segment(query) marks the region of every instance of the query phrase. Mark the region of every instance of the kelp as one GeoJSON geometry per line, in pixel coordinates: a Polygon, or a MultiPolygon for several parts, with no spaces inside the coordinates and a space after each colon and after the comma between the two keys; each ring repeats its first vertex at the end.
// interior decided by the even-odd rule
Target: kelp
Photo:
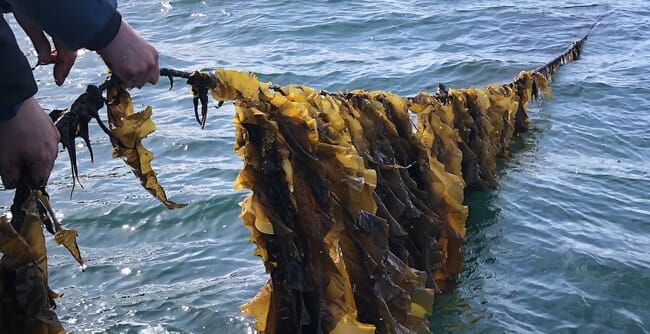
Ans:
{"type": "MultiPolygon", "coordinates": [[[[0,333],[38,333],[57,334],[65,332],[54,311],[56,307],[54,300],[58,295],[49,289],[47,261],[43,228],[53,234],[55,243],[66,247],[84,271],[85,267],[77,242],[77,230],[63,228],[56,218],[45,189],[32,189],[22,181],[16,192],[11,210],[12,218],[10,222],[4,217],[0,217],[0,251],[3,255],[0,261],[0,333]]],[[[99,86],[89,85],[84,93],[77,98],[69,109],[52,111],[50,115],[60,134],[60,141],[68,153],[72,170],[73,190],[76,183],[81,184],[77,165],[75,139],[81,137],[90,151],[91,162],[94,158],[88,130],[89,123],[93,118],[110,138],[113,148],[113,157],[121,157],[127,163],[146,189],[170,209],[186,206],[168,200],[163,189],[159,184],[151,165],[153,154],[142,145],[142,140],[156,128],[151,120],[152,109],[148,106],[144,111],[135,112],[128,92],[109,80],[99,86]],[[110,127],[104,125],[98,112],[106,104],[110,127]],[[108,97],[102,97],[105,90],[108,97]]]]}
{"type": "Polygon", "coordinates": [[[77,231],[67,230],[57,221],[49,204],[49,197],[44,189],[32,190],[23,182],[18,188],[11,208],[12,218],[9,223],[5,217],[0,217],[0,250],[4,254],[0,260],[0,328],[3,333],[38,333],[57,334],[65,332],[54,310],[56,306],[55,300],[59,295],[49,288],[47,258],[43,227],[55,235],[54,239],[59,244],[63,244],[83,267],[83,262],[76,241],[77,231]]]}
{"type": "Polygon", "coordinates": [[[82,138],[88,148],[92,162],[94,158],[93,152],[89,137],[88,125],[91,120],[95,119],[100,127],[110,138],[113,148],[113,158],[122,158],[140,180],[143,187],[169,209],[183,208],[186,204],[178,204],[168,199],[164,190],[157,180],[156,172],[152,169],[151,164],[154,154],[143,146],[142,140],[155,130],[155,126],[151,118],[153,107],[149,106],[140,112],[135,113],[129,92],[121,88],[114,78],[109,77],[104,83],[98,86],[88,85],[86,91],[77,98],[69,109],[51,111],[50,116],[60,133],[60,142],[67,151],[71,165],[73,183],[72,190],[77,182],[81,186],[78,172],[75,142],[75,138],[82,138]],[[99,115],[99,111],[105,104],[107,108],[109,127],[103,123],[99,115]],[[106,98],[102,95],[106,90],[106,98]]]}
{"type": "MultiPolygon", "coordinates": [[[[205,112],[208,91],[217,102],[233,101],[235,108],[235,151],[245,163],[234,184],[236,189],[247,189],[251,191],[242,203],[241,219],[256,247],[253,253],[261,257],[270,276],[262,291],[240,309],[255,319],[255,329],[264,333],[429,333],[427,322],[436,295],[460,269],[468,208],[463,204],[465,191],[497,186],[495,172],[497,159],[506,156],[513,138],[528,129],[528,103],[544,94],[550,99],[548,79],[553,77],[559,65],[578,58],[585,37],[574,44],[559,57],[534,71],[522,71],[508,84],[492,84],[482,88],[448,89],[441,85],[436,94],[422,92],[412,97],[402,97],[389,92],[356,90],[348,92],[330,93],[299,85],[279,86],[258,81],[252,73],[220,69],[213,73],[195,72],[182,74],[193,87],[195,114],[199,99],[205,112]],[[417,125],[411,124],[414,115],[417,125]]],[[[198,122],[204,126],[206,112],[198,122]]]]}
{"type": "Polygon", "coordinates": [[[234,184],[236,189],[250,189],[250,193],[242,203],[241,218],[257,247],[254,252],[262,258],[271,277],[258,295],[241,309],[256,319],[255,329],[267,333],[428,333],[427,318],[431,313],[435,295],[448,278],[459,272],[468,210],[463,203],[464,189],[495,186],[496,157],[505,154],[513,136],[527,128],[527,102],[547,89],[546,77],[536,72],[522,72],[510,84],[446,91],[435,96],[424,93],[408,98],[382,91],[320,92],[306,86],[292,85],[282,87],[260,82],[250,73],[218,69],[213,75],[202,74],[217,81],[210,93],[216,101],[235,101],[235,152],[244,158],[244,165],[234,184]],[[412,114],[417,118],[417,129],[412,126],[412,114]]]}
{"type": "Polygon", "coordinates": [[[168,199],[164,190],[158,182],[155,171],[151,168],[151,161],[153,157],[153,153],[145,148],[142,143],[143,139],[155,130],[155,125],[151,119],[152,113],[152,107],[148,106],[140,112],[135,112],[133,106],[130,95],[127,90],[122,89],[118,86],[112,85],[108,88],[107,95],[108,119],[114,158],[120,157],[131,167],[132,171],[140,180],[143,187],[169,209],[183,208],[186,204],[178,204],[168,199]]]}

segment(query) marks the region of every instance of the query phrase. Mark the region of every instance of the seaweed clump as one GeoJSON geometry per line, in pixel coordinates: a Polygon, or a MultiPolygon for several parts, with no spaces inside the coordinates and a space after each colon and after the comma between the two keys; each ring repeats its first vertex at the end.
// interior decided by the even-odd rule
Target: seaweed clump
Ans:
{"type": "Polygon", "coordinates": [[[251,234],[250,238],[257,246],[254,253],[262,258],[270,278],[257,296],[241,308],[256,319],[255,329],[265,333],[429,333],[427,322],[435,296],[451,276],[459,272],[468,210],[463,203],[464,189],[495,186],[496,158],[505,154],[513,137],[528,128],[527,103],[548,88],[546,77],[536,72],[522,72],[510,84],[445,91],[433,96],[423,92],[410,99],[382,91],[320,92],[306,86],[292,85],[282,87],[260,82],[252,74],[219,69],[213,74],[202,74],[217,81],[210,91],[216,101],[234,101],[236,131],[235,152],[244,158],[244,165],[235,182],[235,188],[252,190],[242,203],[241,219],[251,234]],[[417,127],[412,124],[413,113],[417,119],[417,127]]]}
{"type": "Polygon", "coordinates": [[[181,208],[187,205],[176,203],[168,199],[163,187],[158,182],[156,172],[152,169],[151,162],[154,157],[153,153],[144,147],[142,141],[150,134],[155,131],[155,125],[151,119],[154,110],[148,105],[144,110],[135,112],[129,92],[121,87],[113,78],[109,77],[101,86],[88,85],[85,93],[81,94],[73,103],[70,108],[63,110],[54,110],[49,114],[60,134],[60,142],[67,151],[70,161],[73,181],[72,186],[72,192],[77,182],[81,185],[77,163],[75,139],[81,137],[90,153],[91,163],[94,159],[93,150],[90,142],[88,126],[91,120],[95,119],[103,132],[109,136],[113,149],[113,158],[121,157],[139,179],[143,187],[169,209],[181,208]],[[106,105],[109,126],[104,125],[99,115],[99,110],[106,105]],[[102,95],[106,91],[106,98],[102,95]]]}
{"type": "Polygon", "coordinates": [[[83,270],[84,266],[76,241],[77,231],[73,229],[65,229],[57,220],[50,206],[49,197],[44,189],[33,190],[22,182],[17,189],[11,209],[12,215],[11,222],[4,217],[0,217],[0,252],[4,253],[0,261],[0,328],[3,333],[40,333],[61,334],[65,332],[54,310],[56,306],[55,299],[60,296],[49,288],[48,281],[47,255],[43,227],[53,234],[55,243],[64,245],[78,262],[83,270]]]}
{"type": "Polygon", "coordinates": [[[508,148],[514,137],[528,129],[528,101],[539,101],[543,93],[550,100],[548,80],[553,79],[560,66],[578,58],[587,34],[550,62],[532,71],[522,71],[510,83],[489,85],[483,88],[447,89],[441,84],[436,95],[422,92],[411,98],[380,91],[320,92],[306,86],[296,85],[281,86],[260,82],[250,73],[219,69],[212,73],[165,71],[170,80],[179,73],[193,86],[195,116],[199,100],[202,107],[200,125],[205,126],[208,93],[221,105],[225,101],[233,101],[235,106],[235,152],[244,159],[244,165],[235,182],[235,188],[251,190],[242,203],[241,219],[256,246],[254,253],[262,258],[270,277],[257,296],[240,308],[255,319],[255,329],[263,333],[430,333],[427,323],[435,297],[460,270],[468,209],[463,203],[465,191],[497,186],[495,172],[497,159],[508,155],[508,148]]]}
{"type": "MultiPolygon", "coordinates": [[[[43,228],[54,235],[54,242],[66,247],[84,270],[84,264],[76,242],[77,230],[66,229],[58,222],[49,202],[49,198],[44,188],[34,189],[22,181],[16,190],[11,208],[11,222],[4,216],[0,217],[0,294],[0,333],[46,333],[57,334],[65,332],[54,310],[56,306],[55,299],[59,296],[49,288],[47,258],[43,228]]],[[[151,167],[152,153],[143,146],[142,140],[156,129],[151,119],[152,108],[148,107],[140,112],[135,112],[128,92],[109,81],[100,86],[89,85],[86,91],[77,98],[69,109],[52,111],[50,115],[60,134],[60,141],[68,153],[71,165],[73,189],[76,183],[80,183],[76,158],[75,138],[82,138],[89,150],[92,162],[94,158],[89,136],[88,124],[93,118],[110,138],[113,148],[113,157],[121,157],[140,180],[144,188],[171,210],[185,206],[167,199],[165,192],[158,182],[155,171],[151,167]],[[106,104],[110,127],[105,127],[97,112],[106,104]],[[107,99],[102,95],[106,89],[107,99]]]]}

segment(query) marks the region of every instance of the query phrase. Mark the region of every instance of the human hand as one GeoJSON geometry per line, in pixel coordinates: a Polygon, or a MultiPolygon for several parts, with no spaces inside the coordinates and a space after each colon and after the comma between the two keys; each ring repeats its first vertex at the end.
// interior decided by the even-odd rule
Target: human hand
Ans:
{"type": "Polygon", "coordinates": [[[58,153],[59,133],[49,117],[41,108],[33,97],[25,100],[19,112],[12,119],[0,122],[0,169],[0,173],[5,189],[14,189],[18,184],[19,180],[24,179],[34,188],[39,188],[46,184],[58,153]]]}
{"type": "Polygon", "coordinates": [[[153,84],[157,83],[159,76],[158,52],[155,48],[129,26],[126,22],[123,21],[116,36],[107,46],[98,51],[106,64],[120,81],[125,88],[141,87],[148,82],[153,84]]]}
{"type": "Polygon", "coordinates": [[[33,45],[37,52],[38,56],[38,61],[37,65],[43,65],[54,64],[53,76],[57,85],[61,86],[64,82],[76,60],[77,55],[77,51],[68,49],[62,46],[55,39],[55,50],[51,49],[50,43],[43,31],[42,27],[24,15],[19,12],[15,11],[14,15],[17,21],[31,40],[33,45]]]}

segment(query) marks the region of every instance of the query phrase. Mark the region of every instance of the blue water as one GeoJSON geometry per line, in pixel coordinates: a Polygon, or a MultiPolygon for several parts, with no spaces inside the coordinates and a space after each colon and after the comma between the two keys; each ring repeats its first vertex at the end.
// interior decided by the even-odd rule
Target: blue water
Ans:
{"type": "MultiPolygon", "coordinates": [[[[499,188],[467,196],[470,207],[464,268],[455,289],[437,298],[430,328],[438,333],[650,333],[650,147],[650,87],[650,7],[646,1],[548,1],[517,4],[500,1],[448,1],[437,4],[421,1],[121,1],[121,14],[159,49],[161,66],[189,70],[221,67],[256,72],[261,79],[281,84],[299,83],[331,91],[360,88],[387,90],[406,95],[434,89],[440,81],[453,89],[509,81],[518,71],[535,68],[561,52],[605,13],[610,13],[588,39],[581,59],[562,68],[553,87],[553,100],[530,107],[532,130],[513,143],[512,156],[499,164],[499,188]]],[[[79,231],[79,245],[89,267],[83,274],[65,250],[49,242],[50,286],[62,294],[57,312],[68,330],[83,333],[252,333],[251,320],[240,313],[237,307],[255,295],[267,277],[240,222],[238,202],[246,195],[231,188],[242,161],[232,151],[234,139],[233,108],[230,104],[211,112],[206,129],[201,131],[194,120],[189,90],[178,82],[173,92],[162,79],[160,84],[132,92],[137,109],[152,104],[157,130],[145,143],[155,153],[154,166],[171,199],[190,206],[170,212],[145,192],[122,161],[111,159],[110,142],[94,123],[91,127],[96,162],[90,163],[86,148],[78,147],[82,188],[70,198],[71,180],[67,154],[61,151],[48,187],[56,210],[65,225],[79,231]]],[[[64,87],[55,86],[48,67],[34,71],[40,87],[39,100],[46,109],[67,107],[88,83],[101,83],[106,68],[93,52],[82,53],[64,87]]],[[[0,209],[8,209],[13,193],[0,191],[0,209]]],[[[18,35],[26,53],[32,52],[25,35],[18,35]]]]}

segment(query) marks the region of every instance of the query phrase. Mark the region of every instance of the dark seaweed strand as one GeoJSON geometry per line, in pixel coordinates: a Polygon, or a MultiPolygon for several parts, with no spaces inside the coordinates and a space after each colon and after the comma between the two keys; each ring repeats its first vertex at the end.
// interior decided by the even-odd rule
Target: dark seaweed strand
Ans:
{"type": "Polygon", "coordinates": [[[561,54],[557,57],[545,64],[535,69],[535,71],[545,77],[548,81],[553,81],[560,66],[575,60],[579,58],[583,44],[588,39],[588,34],[580,39],[572,43],[572,45],[561,54]]]}
{"type": "MultiPolygon", "coordinates": [[[[187,79],[186,83],[192,86],[193,103],[195,118],[202,129],[204,128],[207,120],[208,106],[208,94],[210,89],[212,89],[218,85],[217,79],[213,76],[209,75],[200,75],[203,73],[198,71],[188,72],[166,68],[160,68],[160,76],[164,76],[168,78],[170,82],[170,91],[173,87],[173,78],[178,77],[187,79]],[[199,103],[201,106],[200,116],[198,108],[199,103]]],[[[223,104],[222,102],[218,104],[217,109],[223,104]]]]}
{"type": "MultiPolygon", "coordinates": [[[[589,36],[595,29],[600,22],[610,14],[607,13],[602,16],[593,24],[588,32],[581,38],[573,43],[561,54],[545,64],[538,67],[534,71],[542,75],[548,80],[554,80],[556,72],[560,66],[575,60],[579,58],[581,51],[583,45],[589,36]]],[[[189,72],[168,68],[160,68],[160,76],[167,77],[170,81],[170,91],[173,87],[173,78],[177,77],[187,79],[192,79],[198,71],[189,72]]],[[[433,97],[443,104],[448,102],[447,88],[443,84],[439,84],[438,89],[433,97]]],[[[325,91],[319,92],[324,95],[329,95],[346,94],[340,92],[336,93],[332,93],[325,91]]],[[[413,97],[407,97],[408,102],[413,102],[413,97]]],[[[212,84],[217,85],[214,78],[211,78],[212,84]]],[[[277,86],[272,86],[271,89],[276,89],[277,86]]],[[[200,123],[204,124],[205,120],[203,119],[200,123]]]]}
{"type": "MultiPolygon", "coordinates": [[[[170,91],[173,87],[173,78],[177,77],[180,78],[189,79],[193,78],[198,71],[194,71],[190,72],[183,71],[169,68],[161,68],[160,71],[160,76],[167,77],[170,81],[170,91]]],[[[212,79],[211,77],[212,82],[216,87],[217,83],[213,78],[212,79]]]]}
{"type": "Polygon", "coordinates": [[[191,76],[192,73],[173,69],[165,68],[161,68],[160,71],[160,76],[163,76],[168,78],[170,82],[170,91],[173,87],[173,78],[176,77],[187,79],[191,76]]]}
{"type": "Polygon", "coordinates": [[[557,57],[543,65],[535,69],[535,71],[543,76],[548,80],[553,81],[555,78],[556,73],[560,66],[578,59],[581,53],[583,45],[591,33],[593,32],[596,27],[609,13],[608,13],[599,18],[597,22],[593,24],[589,31],[580,39],[574,42],[561,54],[557,57]]]}
{"type": "MultiPolygon", "coordinates": [[[[589,36],[602,21],[605,18],[610,14],[608,13],[600,17],[597,22],[593,24],[588,32],[581,38],[573,43],[561,54],[552,60],[543,65],[540,66],[533,71],[543,76],[548,80],[553,81],[559,67],[565,64],[578,59],[581,53],[582,47],[589,36]]],[[[442,105],[448,102],[447,90],[441,83],[437,92],[432,97],[437,99],[442,105]]],[[[408,102],[414,102],[414,97],[407,97],[408,102]]]]}

